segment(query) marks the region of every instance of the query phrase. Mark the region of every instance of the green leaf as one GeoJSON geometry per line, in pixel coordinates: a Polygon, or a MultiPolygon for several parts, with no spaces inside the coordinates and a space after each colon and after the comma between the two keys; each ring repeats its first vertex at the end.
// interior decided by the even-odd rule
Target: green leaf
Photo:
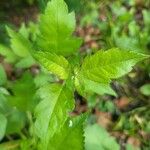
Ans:
{"type": "Polygon", "coordinates": [[[35,131],[36,135],[40,138],[41,141],[40,146],[41,148],[46,150],[48,145],[49,140],[50,140],[57,131],[63,126],[66,121],[68,117],[68,113],[73,110],[74,106],[73,91],[71,87],[71,86],[57,84],[47,84],[49,85],[44,85],[43,87],[39,89],[38,94],[42,100],[37,106],[35,110],[35,114],[36,120],[34,127],[35,125],[35,131]]]}
{"type": "Polygon", "coordinates": [[[111,79],[115,79],[120,77],[126,74],[131,71],[133,66],[138,62],[144,59],[149,57],[149,56],[131,51],[124,51],[116,48],[106,51],[102,51],[102,50],[91,56],[87,56],[84,60],[81,71],[84,77],[88,78],[90,80],[101,83],[110,83],[111,79]]]}
{"type": "Polygon", "coordinates": [[[81,70],[77,70],[75,73],[75,85],[80,94],[84,96],[86,91],[87,92],[94,92],[101,95],[104,94],[116,95],[116,94],[110,87],[110,83],[112,79],[115,79],[120,77],[126,74],[131,71],[133,66],[138,62],[144,59],[149,57],[149,56],[131,51],[124,51],[116,48],[105,51],[99,51],[95,54],[91,56],[87,56],[84,60],[82,65],[81,70]]]}
{"type": "MultiPolygon", "coordinates": [[[[125,50],[127,49],[133,51],[139,52],[143,52],[143,49],[141,49],[141,45],[139,41],[139,39],[126,36],[127,35],[122,35],[124,36],[115,36],[115,43],[116,47],[120,47],[118,48],[125,50]]],[[[135,26],[134,27],[135,29],[135,26]]]]}
{"type": "Polygon", "coordinates": [[[32,50],[32,47],[29,41],[22,35],[21,34],[14,31],[8,27],[7,26],[7,31],[10,37],[11,37],[10,42],[11,40],[11,47],[14,52],[17,56],[24,57],[28,56],[30,51],[32,50]]]}
{"type": "Polygon", "coordinates": [[[126,146],[125,144],[126,150],[139,150],[141,149],[130,144],[126,144],[126,146]]]}
{"type": "Polygon", "coordinates": [[[150,96],[150,84],[147,84],[143,85],[140,89],[141,93],[147,96],[150,96]]]}
{"type": "Polygon", "coordinates": [[[110,94],[111,95],[116,96],[115,90],[114,92],[113,90],[110,86],[109,84],[94,82],[96,81],[89,80],[85,78],[83,80],[83,83],[85,87],[85,91],[88,92],[94,92],[100,95],[106,94],[110,94]]]}
{"type": "Polygon", "coordinates": [[[20,133],[20,131],[24,128],[27,121],[26,114],[23,112],[21,112],[14,108],[15,109],[8,110],[10,111],[6,113],[8,122],[6,132],[6,134],[9,134],[20,133]]]}
{"type": "Polygon", "coordinates": [[[8,134],[19,133],[21,130],[25,125],[26,120],[25,113],[21,112],[19,112],[16,108],[12,108],[8,103],[8,99],[7,101],[6,96],[0,93],[0,113],[4,115],[5,117],[6,115],[7,121],[6,135],[8,134]]]}
{"type": "Polygon", "coordinates": [[[67,60],[62,56],[59,56],[55,54],[49,53],[51,52],[45,52],[39,51],[34,54],[35,57],[41,64],[42,65],[49,71],[58,76],[62,79],[67,79],[69,71],[69,64],[67,60]]]}
{"type": "Polygon", "coordinates": [[[8,95],[9,95],[9,93],[7,89],[3,87],[0,87],[0,96],[1,94],[8,95]]]}
{"type": "Polygon", "coordinates": [[[0,86],[5,84],[7,80],[7,76],[4,69],[2,65],[0,63],[0,86]]]}
{"type": "Polygon", "coordinates": [[[26,57],[21,59],[18,63],[15,64],[15,67],[20,68],[28,68],[35,64],[36,64],[36,63],[32,56],[30,55],[26,57]]]}
{"type": "Polygon", "coordinates": [[[148,26],[150,25],[150,20],[149,19],[150,15],[150,11],[144,10],[142,11],[143,15],[144,23],[147,27],[148,26]]]}
{"type": "Polygon", "coordinates": [[[86,118],[86,115],[81,115],[81,116],[73,118],[74,119],[68,119],[64,125],[61,129],[61,130],[57,132],[55,136],[50,140],[48,147],[52,150],[66,150],[66,147],[69,150],[84,150],[84,136],[83,125],[86,118]]]}
{"type": "Polygon", "coordinates": [[[29,29],[24,25],[26,24],[22,23],[20,29],[19,28],[19,32],[24,38],[28,39],[29,35],[29,29]]]}
{"type": "Polygon", "coordinates": [[[114,138],[109,135],[105,129],[96,124],[95,125],[91,125],[87,126],[86,130],[85,131],[85,149],[88,150],[112,150],[112,145],[114,150],[119,150],[120,148],[120,147],[117,143],[114,138]]]}
{"type": "Polygon", "coordinates": [[[0,53],[3,57],[4,55],[4,59],[6,62],[13,63],[17,60],[17,56],[15,55],[11,49],[1,44],[0,45],[0,53]]]}
{"type": "Polygon", "coordinates": [[[96,93],[100,95],[106,94],[110,94],[111,95],[116,96],[116,95],[115,91],[112,90],[109,84],[110,83],[101,83],[87,79],[86,77],[82,75],[80,71],[78,72],[76,72],[75,81],[74,79],[76,89],[79,93],[80,94],[84,97],[87,97],[87,94],[92,93],[96,93]]]}
{"type": "Polygon", "coordinates": [[[35,84],[37,88],[39,88],[43,86],[48,83],[53,82],[55,82],[56,81],[53,76],[50,75],[42,72],[38,74],[34,79],[35,84]]]}
{"type": "Polygon", "coordinates": [[[39,49],[44,51],[48,51],[52,53],[55,53],[59,55],[67,56],[71,54],[76,52],[76,50],[80,47],[81,43],[81,40],[78,38],[73,37],[72,34],[75,29],[75,17],[74,13],[68,13],[68,9],[66,4],[65,4],[64,0],[50,0],[52,1],[48,2],[45,12],[40,18],[39,27],[40,34],[38,35],[37,42],[37,47],[39,47],[39,49]]]}
{"type": "Polygon", "coordinates": [[[101,100],[98,105],[98,109],[101,111],[105,112],[109,112],[114,113],[116,109],[116,108],[115,104],[111,101],[105,101],[101,100]]]}
{"type": "Polygon", "coordinates": [[[27,72],[23,74],[22,78],[18,80],[13,83],[12,82],[12,87],[10,87],[11,90],[13,94],[9,96],[8,95],[8,100],[11,105],[16,107],[21,111],[29,111],[27,110],[33,111],[33,109],[37,103],[37,99],[35,97],[36,88],[34,82],[32,75],[29,73],[27,72]]]}
{"type": "Polygon", "coordinates": [[[7,124],[7,120],[5,116],[4,115],[0,113],[0,142],[2,140],[5,134],[7,124]]]}
{"type": "Polygon", "coordinates": [[[10,108],[8,107],[7,100],[4,94],[1,93],[1,90],[0,93],[0,113],[4,114],[5,115],[9,112],[10,108]]]}
{"type": "Polygon", "coordinates": [[[29,22],[28,30],[30,34],[30,39],[33,41],[35,41],[36,37],[39,32],[38,25],[37,23],[29,22]]]}

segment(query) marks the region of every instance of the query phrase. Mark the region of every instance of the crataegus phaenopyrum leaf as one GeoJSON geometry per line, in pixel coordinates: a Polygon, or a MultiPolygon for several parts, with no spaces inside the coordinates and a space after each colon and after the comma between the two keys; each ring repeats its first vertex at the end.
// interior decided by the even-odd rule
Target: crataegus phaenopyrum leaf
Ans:
{"type": "Polygon", "coordinates": [[[133,66],[138,62],[146,58],[148,58],[148,56],[143,54],[137,53],[133,51],[124,51],[116,48],[105,51],[99,51],[95,54],[91,56],[87,56],[83,62],[81,71],[85,78],[87,78],[93,81],[95,81],[101,83],[108,83],[112,80],[110,79],[115,79],[120,77],[126,74],[131,71],[133,66]]]}
{"type": "Polygon", "coordinates": [[[68,113],[73,110],[74,106],[73,92],[72,87],[66,85],[54,84],[47,84],[49,85],[45,85],[40,89],[39,90],[37,94],[39,95],[42,100],[37,106],[35,110],[35,115],[36,119],[35,124],[35,131],[36,135],[40,138],[41,142],[39,147],[40,147],[46,150],[49,147],[47,147],[50,140],[57,131],[63,126],[66,121],[68,117],[68,113]]]}
{"type": "Polygon", "coordinates": [[[64,125],[55,135],[50,141],[48,147],[52,150],[67,150],[65,149],[72,150],[84,150],[84,131],[83,126],[84,128],[84,122],[86,118],[86,115],[82,115],[78,117],[76,117],[71,119],[69,118],[64,125]]]}
{"type": "Polygon", "coordinates": [[[76,85],[76,88],[81,89],[81,85],[79,88],[79,84],[81,84],[84,89],[82,92],[90,92],[90,91],[94,92],[98,94],[103,94],[107,93],[113,95],[115,95],[115,91],[114,93],[112,89],[111,91],[110,85],[109,85],[112,79],[115,79],[120,77],[126,74],[131,71],[133,66],[138,62],[148,57],[147,55],[142,54],[131,51],[124,51],[116,48],[105,51],[99,51],[95,54],[91,56],[87,56],[84,60],[81,69],[77,73],[75,85],[76,85]],[[77,87],[77,83],[79,83],[78,85],[77,87]]]}
{"type": "Polygon", "coordinates": [[[66,79],[68,77],[69,69],[69,64],[67,60],[62,56],[59,56],[55,54],[49,53],[51,52],[45,52],[39,51],[34,54],[35,57],[41,64],[43,66],[49,71],[58,76],[62,79],[66,79]]]}
{"type": "Polygon", "coordinates": [[[105,83],[101,83],[90,80],[89,80],[86,78],[83,79],[84,82],[83,82],[85,89],[86,92],[94,92],[100,95],[107,94],[113,95],[116,96],[116,95],[115,91],[113,91],[109,84],[105,83]]]}
{"type": "Polygon", "coordinates": [[[94,92],[100,95],[107,94],[113,95],[116,96],[116,93],[113,91],[108,83],[101,83],[90,80],[86,78],[81,74],[80,73],[80,72],[77,73],[79,74],[75,76],[74,84],[75,84],[76,89],[79,93],[80,94],[84,97],[86,97],[87,92],[88,93],[92,93],[94,92]]]}
{"type": "Polygon", "coordinates": [[[36,40],[37,48],[44,51],[48,51],[52,53],[56,53],[58,55],[68,56],[69,55],[76,52],[80,46],[81,44],[81,40],[78,38],[73,37],[72,34],[75,29],[75,16],[73,12],[72,13],[68,13],[68,9],[66,3],[65,4],[64,0],[53,0],[48,3],[44,14],[40,16],[39,29],[40,33],[38,35],[36,40]]]}

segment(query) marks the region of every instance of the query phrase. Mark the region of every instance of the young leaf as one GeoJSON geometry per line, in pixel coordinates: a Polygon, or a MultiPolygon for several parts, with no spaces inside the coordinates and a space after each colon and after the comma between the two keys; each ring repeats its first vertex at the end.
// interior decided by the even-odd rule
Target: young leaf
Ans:
{"type": "Polygon", "coordinates": [[[47,84],[49,85],[45,85],[40,89],[39,89],[38,93],[42,100],[37,106],[35,110],[36,121],[35,124],[35,131],[36,135],[40,138],[41,141],[40,146],[41,148],[46,150],[48,145],[49,140],[50,140],[57,131],[63,126],[66,121],[68,117],[68,113],[73,110],[74,107],[73,92],[70,86],[55,84],[47,84]]]}
{"type": "Polygon", "coordinates": [[[73,118],[74,119],[68,119],[64,125],[61,129],[61,130],[57,132],[55,136],[50,140],[48,147],[52,149],[50,150],[66,150],[66,147],[69,150],[84,150],[84,136],[83,125],[86,118],[86,116],[85,115],[81,115],[81,116],[73,118]]]}
{"type": "Polygon", "coordinates": [[[88,150],[112,150],[112,145],[114,150],[119,150],[120,148],[119,143],[118,145],[114,138],[109,135],[105,129],[96,124],[95,125],[89,126],[88,125],[85,131],[85,149],[88,150]]]}
{"type": "Polygon", "coordinates": [[[0,113],[0,141],[1,141],[5,134],[7,124],[7,120],[5,116],[4,115],[0,113]]]}
{"type": "Polygon", "coordinates": [[[40,34],[38,36],[37,41],[36,43],[40,50],[47,51],[52,52],[50,53],[55,53],[59,55],[67,56],[73,53],[78,49],[81,44],[81,40],[78,38],[73,37],[72,34],[75,28],[75,17],[74,13],[68,13],[68,9],[66,4],[65,4],[64,0],[51,0],[47,5],[45,12],[40,18],[39,27],[40,34]]]}
{"type": "Polygon", "coordinates": [[[14,31],[8,27],[7,26],[7,31],[9,35],[11,38],[11,47],[14,52],[17,56],[24,57],[28,56],[29,55],[29,51],[33,50],[32,49],[30,42],[22,35],[21,34],[14,31]]]}
{"type": "Polygon", "coordinates": [[[28,39],[29,37],[29,30],[25,25],[25,23],[22,23],[20,28],[18,32],[25,38],[28,39]]]}
{"type": "Polygon", "coordinates": [[[49,71],[53,73],[54,74],[58,75],[61,79],[66,79],[68,76],[69,68],[69,64],[67,60],[62,56],[59,56],[55,54],[49,53],[51,52],[45,52],[39,51],[34,54],[34,55],[41,64],[42,65],[49,71]]]}
{"type": "Polygon", "coordinates": [[[84,76],[85,77],[93,81],[101,83],[108,83],[112,80],[110,79],[115,79],[120,77],[126,74],[131,71],[133,66],[138,62],[149,57],[146,55],[142,54],[131,51],[124,51],[116,48],[105,51],[100,51],[95,54],[92,56],[90,56],[86,57],[82,65],[82,69],[81,71],[84,76]]]}

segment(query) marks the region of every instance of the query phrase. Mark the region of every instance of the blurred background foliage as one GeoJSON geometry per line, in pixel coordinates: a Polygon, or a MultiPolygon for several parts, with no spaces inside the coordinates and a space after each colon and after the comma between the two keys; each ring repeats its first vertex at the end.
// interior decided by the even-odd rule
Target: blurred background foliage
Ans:
{"type": "MultiPolygon", "coordinates": [[[[123,149],[132,150],[150,150],[150,65],[150,61],[148,60],[137,65],[132,72],[119,80],[112,83],[112,87],[117,92],[117,97],[106,95],[101,96],[94,94],[86,100],[79,95],[75,95],[76,99],[76,107],[73,113],[74,115],[79,114],[88,110],[92,112],[89,117],[86,130],[87,140],[90,141],[95,140],[95,144],[91,148],[87,143],[86,148],[89,150],[95,150],[104,149],[111,150],[113,145],[117,150],[119,146],[123,149]]],[[[77,26],[75,34],[83,38],[83,43],[80,51],[82,56],[94,53],[101,48],[105,50],[114,47],[118,47],[124,50],[132,50],[148,54],[150,53],[150,0],[70,0],[65,0],[69,7],[69,11],[76,10],[77,26]]],[[[4,140],[8,140],[11,138],[16,138],[16,135],[11,137],[9,134],[18,132],[20,137],[22,135],[20,131],[23,129],[26,131],[25,127],[28,122],[30,115],[19,110],[13,109],[6,103],[6,98],[13,99],[15,98],[10,93],[16,94],[15,101],[22,109],[23,104],[18,104],[17,99],[18,101],[18,97],[24,97],[24,90],[31,88],[34,90],[27,95],[28,101],[31,99],[36,99],[34,96],[35,88],[38,87],[48,81],[52,81],[56,80],[54,76],[49,77],[47,73],[43,74],[40,72],[39,67],[30,57],[20,57],[20,52],[16,53],[13,49],[10,53],[10,47],[7,46],[10,42],[6,32],[6,25],[13,27],[26,37],[33,40],[36,35],[33,34],[36,29],[36,22],[39,12],[43,12],[44,9],[48,0],[0,0],[0,63],[1,61],[0,70],[0,96],[1,102],[0,106],[0,112],[8,113],[9,126],[7,128],[6,132],[8,136],[4,140]],[[5,111],[1,107],[5,105],[5,111]]],[[[31,109],[36,104],[31,104],[31,109]]],[[[35,100],[34,103],[38,101],[35,100]]]]}

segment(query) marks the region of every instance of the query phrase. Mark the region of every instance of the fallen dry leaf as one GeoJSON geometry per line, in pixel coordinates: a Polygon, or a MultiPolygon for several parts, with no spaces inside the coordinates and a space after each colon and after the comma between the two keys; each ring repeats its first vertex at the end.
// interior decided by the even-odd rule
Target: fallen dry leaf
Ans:
{"type": "Polygon", "coordinates": [[[96,109],[96,113],[95,111],[97,118],[97,123],[103,127],[107,129],[112,125],[112,118],[110,113],[106,112],[101,112],[97,110],[96,109]]]}
{"type": "Polygon", "coordinates": [[[128,106],[130,102],[129,98],[125,97],[121,97],[121,98],[115,101],[116,106],[120,109],[123,109],[128,106]]]}

